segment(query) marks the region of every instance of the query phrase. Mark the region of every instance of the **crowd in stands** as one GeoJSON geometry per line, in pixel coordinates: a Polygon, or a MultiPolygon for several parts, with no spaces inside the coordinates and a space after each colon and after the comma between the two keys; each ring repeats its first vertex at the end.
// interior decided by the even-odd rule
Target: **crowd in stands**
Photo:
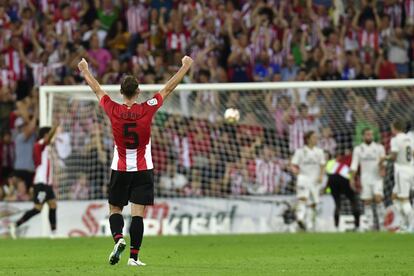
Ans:
{"type": "MultiPolygon", "coordinates": [[[[38,89],[40,85],[71,85],[85,83],[76,66],[82,56],[87,59],[95,76],[103,84],[118,84],[125,74],[134,74],[142,84],[164,83],[177,69],[184,54],[191,55],[195,62],[186,82],[209,83],[222,82],[336,80],[405,78],[414,76],[414,0],[267,0],[206,0],[202,1],[184,0],[0,0],[0,183],[0,200],[16,201],[28,199],[34,170],[32,151],[38,127],[38,89]]],[[[171,117],[160,115],[154,133],[154,160],[160,168],[158,176],[159,187],[181,195],[201,195],[211,190],[216,194],[265,194],[284,193],[286,184],[292,182],[291,175],[285,167],[292,151],[303,145],[303,133],[307,130],[316,129],[321,135],[320,147],[333,156],[338,150],[338,145],[348,149],[360,141],[360,130],[368,125],[374,129],[377,141],[388,141],[388,122],[399,115],[410,122],[414,111],[407,103],[414,101],[412,88],[389,90],[382,89],[350,90],[311,90],[307,89],[224,94],[207,91],[192,94],[180,103],[181,115],[171,117]],[[243,112],[238,126],[219,123],[221,115],[226,107],[235,107],[243,112]],[[257,173],[260,167],[266,167],[267,174],[257,173]],[[191,156],[187,148],[192,144],[191,156]],[[246,182],[254,185],[239,184],[246,182]]],[[[112,145],[109,128],[99,127],[98,118],[76,118],[79,108],[99,112],[92,107],[71,101],[66,111],[72,116],[58,116],[63,122],[58,155],[64,165],[73,164],[80,160],[96,160],[94,171],[105,171],[110,158],[112,145]],[[92,126],[96,131],[85,139],[92,126]]],[[[106,172],[95,175],[88,171],[82,171],[72,178],[63,193],[67,198],[82,199],[105,196],[106,172]],[[88,185],[91,180],[98,183],[88,185]]]]}

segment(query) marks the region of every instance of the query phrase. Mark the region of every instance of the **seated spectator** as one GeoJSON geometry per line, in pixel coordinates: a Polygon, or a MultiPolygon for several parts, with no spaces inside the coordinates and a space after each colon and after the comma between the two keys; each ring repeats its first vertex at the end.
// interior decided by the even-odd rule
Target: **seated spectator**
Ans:
{"type": "Polygon", "coordinates": [[[246,160],[242,158],[237,162],[228,164],[224,176],[223,182],[226,187],[226,190],[230,192],[231,195],[243,195],[247,193],[248,179],[248,173],[246,169],[246,160]]]}
{"type": "Polygon", "coordinates": [[[24,181],[21,179],[14,176],[12,176],[7,179],[6,185],[3,188],[5,193],[4,200],[13,202],[18,201],[27,201],[31,199],[24,181]]]}
{"type": "Polygon", "coordinates": [[[273,194],[278,192],[282,179],[281,180],[282,172],[282,167],[280,163],[276,160],[275,156],[275,152],[269,147],[265,146],[260,152],[259,156],[255,159],[255,169],[256,181],[251,185],[249,185],[247,189],[249,194],[273,194]]]}

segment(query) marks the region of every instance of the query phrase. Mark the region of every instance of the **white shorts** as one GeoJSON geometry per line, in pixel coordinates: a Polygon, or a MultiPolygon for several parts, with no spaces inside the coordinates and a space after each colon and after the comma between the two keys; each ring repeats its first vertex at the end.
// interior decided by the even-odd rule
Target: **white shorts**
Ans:
{"type": "Polygon", "coordinates": [[[397,194],[397,197],[404,198],[408,198],[410,193],[410,189],[414,187],[414,167],[412,166],[403,166],[395,165],[394,168],[394,179],[395,181],[393,190],[393,194],[397,194]]]}
{"type": "Polygon", "coordinates": [[[317,183],[317,180],[310,180],[309,177],[302,175],[298,175],[297,180],[297,185],[296,190],[297,198],[306,198],[308,202],[309,203],[314,204],[318,204],[319,202],[320,187],[322,186],[317,183]]]}
{"type": "Polygon", "coordinates": [[[379,196],[383,197],[383,180],[381,179],[377,179],[375,180],[362,180],[361,183],[362,190],[360,196],[361,200],[366,200],[373,199],[374,196],[379,196]]]}

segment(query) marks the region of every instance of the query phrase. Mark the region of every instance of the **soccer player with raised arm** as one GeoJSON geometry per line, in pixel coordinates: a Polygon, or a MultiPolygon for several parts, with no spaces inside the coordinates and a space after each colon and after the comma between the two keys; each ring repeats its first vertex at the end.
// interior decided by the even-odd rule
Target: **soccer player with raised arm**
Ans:
{"type": "Polygon", "coordinates": [[[134,76],[127,76],[122,80],[120,93],[123,97],[123,104],[118,104],[111,99],[92,75],[88,68],[88,64],[84,58],[79,62],[78,67],[88,84],[96,95],[102,107],[111,121],[115,145],[113,159],[111,167],[112,171],[108,192],[108,198],[110,213],[109,221],[112,235],[115,243],[114,248],[109,257],[109,263],[113,265],[119,262],[121,254],[126,247],[126,243],[123,237],[124,220],[122,214],[123,207],[131,203],[131,214],[132,218],[129,231],[131,240],[130,249],[130,257],[127,264],[133,266],[141,266],[146,265],[139,260],[138,255],[142,241],[144,228],[143,219],[145,206],[154,204],[154,187],[153,164],[151,154],[151,123],[155,113],[162,106],[163,102],[182,80],[194,61],[186,55],[182,60],[182,66],[178,71],[154,97],[142,103],[135,103],[139,94],[138,81],[134,76]]]}
{"type": "Polygon", "coordinates": [[[57,206],[55,194],[52,187],[52,177],[51,150],[50,145],[54,140],[58,125],[57,125],[52,128],[48,127],[43,127],[39,129],[38,139],[33,148],[33,156],[35,167],[34,187],[33,197],[34,207],[23,214],[23,215],[17,222],[10,225],[10,234],[12,238],[16,238],[16,229],[36,215],[40,213],[44,204],[47,203],[49,207],[49,216],[48,214],[51,230],[51,237],[55,236],[57,220],[56,219],[56,210],[57,206]]]}
{"type": "Polygon", "coordinates": [[[414,187],[413,151],[414,147],[413,142],[408,135],[404,132],[406,127],[402,121],[396,120],[391,124],[391,129],[393,136],[390,143],[391,145],[390,149],[391,153],[383,159],[389,160],[394,162],[394,174],[393,203],[396,209],[400,214],[402,219],[400,225],[400,231],[403,232],[407,231],[410,225],[413,214],[413,209],[410,203],[409,196],[411,188],[414,187]]]}
{"type": "Polygon", "coordinates": [[[370,230],[373,230],[374,226],[374,215],[372,205],[371,207],[373,201],[375,203],[374,208],[376,208],[380,229],[382,229],[384,225],[385,207],[383,201],[383,177],[380,172],[384,169],[382,161],[386,154],[384,146],[373,141],[373,131],[366,127],[362,132],[364,142],[354,148],[352,156],[351,171],[351,183],[354,183],[356,174],[360,166],[361,182],[362,189],[361,194],[361,199],[364,204],[364,210],[370,230]]]}
{"type": "Polygon", "coordinates": [[[296,218],[299,226],[302,230],[306,230],[307,224],[305,220],[307,213],[311,215],[313,227],[316,228],[316,208],[319,201],[319,194],[322,187],[322,183],[324,174],[325,163],[326,163],[323,150],[317,147],[318,139],[316,132],[310,131],[304,134],[304,138],[305,146],[302,147],[296,150],[291,161],[292,171],[297,177],[296,191],[298,200],[296,212],[296,218]]]}

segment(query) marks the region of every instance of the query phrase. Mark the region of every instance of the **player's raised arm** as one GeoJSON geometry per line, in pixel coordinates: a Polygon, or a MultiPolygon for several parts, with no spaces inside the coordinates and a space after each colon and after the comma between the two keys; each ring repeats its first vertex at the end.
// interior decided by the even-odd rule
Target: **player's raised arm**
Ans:
{"type": "Polygon", "coordinates": [[[91,73],[88,68],[88,64],[84,58],[82,58],[82,59],[78,64],[78,68],[83,75],[86,81],[96,95],[99,101],[100,101],[102,97],[106,95],[106,93],[101,87],[97,80],[95,79],[91,73]]]}
{"type": "Polygon", "coordinates": [[[164,87],[160,92],[161,96],[162,96],[164,100],[176,87],[182,80],[183,78],[190,68],[193,62],[192,58],[188,56],[184,56],[182,60],[182,65],[181,67],[175,75],[168,81],[164,87]]]}
{"type": "Polygon", "coordinates": [[[54,126],[53,126],[49,132],[47,134],[44,139],[44,143],[47,145],[54,141],[55,136],[57,132],[58,126],[59,128],[59,124],[58,124],[54,126]]]}

